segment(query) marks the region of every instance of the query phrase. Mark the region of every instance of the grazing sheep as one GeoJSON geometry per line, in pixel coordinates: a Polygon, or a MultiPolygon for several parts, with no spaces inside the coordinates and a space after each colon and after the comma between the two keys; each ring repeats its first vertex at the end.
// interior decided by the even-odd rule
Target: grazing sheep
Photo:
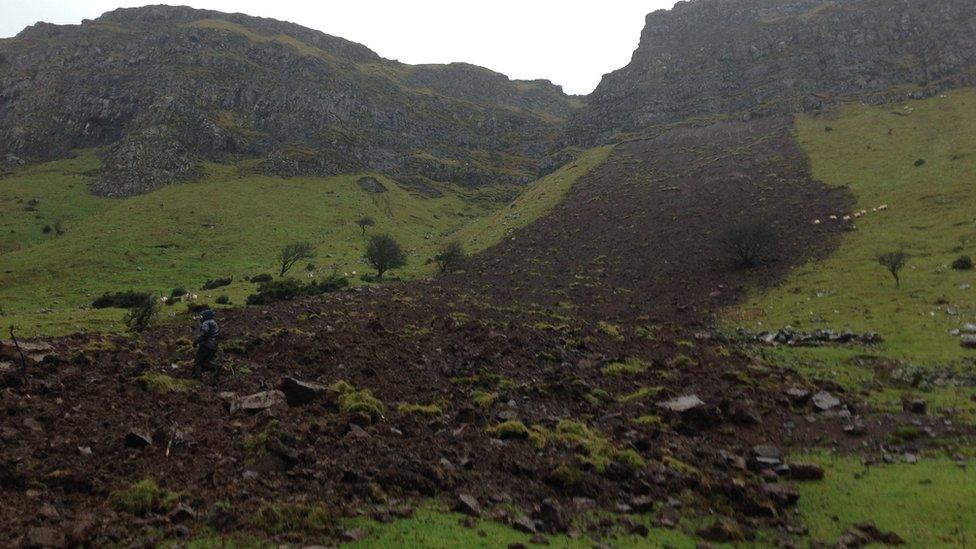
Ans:
{"type": "Polygon", "coordinates": [[[819,225],[821,224],[821,220],[817,219],[816,218],[813,222],[814,225],[819,225]]]}
{"type": "Polygon", "coordinates": [[[831,221],[832,220],[836,221],[839,218],[835,215],[832,215],[829,217],[831,221]]]}
{"type": "Polygon", "coordinates": [[[888,205],[885,204],[878,207],[878,211],[885,211],[888,209],[888,205]]]}
{"type": "Polygon", "coordinates": [[[843,221],[849,221],[851,220],[851,216],[850,215],[846,215],[844,216],[843,217],[843,221]]]}

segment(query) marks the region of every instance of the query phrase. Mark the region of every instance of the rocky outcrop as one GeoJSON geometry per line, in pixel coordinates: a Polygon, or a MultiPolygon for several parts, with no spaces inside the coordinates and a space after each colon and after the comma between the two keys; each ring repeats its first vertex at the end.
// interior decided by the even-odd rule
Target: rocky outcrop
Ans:
{"type": "Polygon", "coordinates": [[[628,66],[605,76],[582,110],[573,116],[567,131],[567,140],[585,144],[609,139],[615,135],[695,117],[742,116],[789,113],[820,108],[835,99],[856,97],[873,103],[920,96],[976,81],[976,7],[971,0],[695,0],[678,3],[672,10],[649,13],[638,48],[628,66]]]}
{"type": "Polygon", "coordinates": [[[330,175],[369,168],[396,177],[424,179],[427,175],[412,171],[410,159],[419,150],[444,166],[470,166],[478,184],[515,173],[534,177],[536,160],[549,152],[549,143],[562,120],[574,109],[575,101],[547,82],[519,82],[485,69],[468,65],[413,67],[381,58],[366,47],[293,24],[273,20],[180,7],[154,6],[117,10],[78,25],[37,24],[0,43],[0,159],[9,154],[29,162],[59,157],[76,148],[103,147],[103,167],[92,190],[106,196],[127,196],[198,176],[200,162],[258,158],[257,169],[275,175],[330,175]]]}

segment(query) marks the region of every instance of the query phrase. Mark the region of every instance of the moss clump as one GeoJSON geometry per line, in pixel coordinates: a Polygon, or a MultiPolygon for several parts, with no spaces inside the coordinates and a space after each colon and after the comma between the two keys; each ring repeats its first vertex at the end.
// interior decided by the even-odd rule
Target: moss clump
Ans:
{"type": "Polygon", "coordinates": [[[264,506],[257,512],[253,519],[254,526],[270,535],[307,530],[320,531],[331,529],[336,524],[333,516],[323,505],[315,505],[284,503],[273,503],[264,506]]]}
{"type": "Polygon", "coordinates": [[[161,489],[153,479],[144,479],[127,489],[111,492],[108,503],[116,510],[139,516],[144,516],[153,512],[165,512],[173,508],[183,497],[181,493],[161,489]]]}
{"type": "Polygon", "coordinates": [[[340,394],[345,394],[350,393],[355,391],[355,389],[352,385],[347,382],[343,380],[338,380],[329,386],[329,389],[336,392],[340,394]]]}
{"type": "Polygon", "coordinates": [[[348,414],[361,414],[368,417],[374,422],[378,421],[383,418],[385,412],[385,408],[382,402],[373,396],[369,390],[354,390],[340,395],[338,401],[338,405],[341,412],[348,414]]]}
{"type": "Polygon", "coordinates": [[[406,403],[400,403],[397,407],[398,412],[405,414],[427,415],[428,416],[440,415],[443,411],[439,405],[434,404],[426,405],[406,403]]]}
{"type": "Polygon", "coordinates": [[[624,338],[622,334],[619,326],[617,325],[602,321],[600,321],[597,327],[598,331],[614,339],[619,340],[623,340],[624,338]]]}
{"type": "Polygon", "coordinates": [[[194,386],[196,382],[191,380],[179,379],[163,374],[152,372],[147,372],[138,377],[139,382],[148,390],[158,393],[162,393],[185,392],[194,386]]]}
{"type": "Polygon", "coordinates": [[[519,439],[528,439],[530,436],[530,431],[521,421],[514,420],[504,422],[493,427],[487,430],[491,435],[502,440],[519,439]]]}
{"type": "Polygon", "coordinates": [[[656,385],[655,387],[643,387],[632,393],[621,396],[617,398],[618,402],[625,404],[644,399],[650,397],[654,397],[661,393],[665,388],[656,385]]]}
{"type": "Polygon", "coordinates": [[[556,427],[554,437],[575,447],[580,453],[580,460],[592,466],[598,471],[602,472],[617,453],[612,443],[606,438],[579,422],[568,420],[561,420],[556,427]]]}
{"type": "Polygon", "coordinates": [[[645,466],[646,462],[642,456],[636,451],[632,449],[624,449],[618,451],[616,455],[617,460],[634,468],[640,468],[645,466]]]}
{"type": "Polygon", "coordinates": [[[673,358],[671,362],[673,367],[692,367],[697,366],[697,362],[693,359],[683,354],[679,354],[673,358]]]}
{"type": "Polygon", "coordinates": [[[647,426],[657,426],[662,425],[662,418],[657,415],[649,414],[651,415],[643,415],[633,420],[636,425],[647,426]]]}
{"type": "Polygon", "coordinates": [[[611,376],[624,375],[632,375],[642,373],[649,368],[649,364],[638,358],[632,357],[621,361],[613,362],[603,367],[600,371],[605,375],[611,376]]]}
{"type": "Polygon", "coordinates": [[[500,395],[496,392],[490,392],[479,390],[475,390],[472,395],[473,400],[476,405],[483,409],[488,409],[498,401],[500,395]]]}
{"type": "Polygon", "coordinates": [[[583,472],[576,468],[563,463],[553,470],[547,477],[547,481],[551,484],[561,488],[568,489],[577,487],[583,484],[584,476],[583,472]]]}
{"type": "Polygon", "coordinates": [[[612,400],[612,398],[608,392],[602,389],[597,388],[586,394],[584,398],[588,403],[594,406],[598,405],[605,402],[612,400]]]}
{"type": "Polygon", "coordinates": [[[117,351],[118,347],[114,342],[107,340],[95,340],[87,343],[81,350],[86,353],[109,352],[117,351]]]}

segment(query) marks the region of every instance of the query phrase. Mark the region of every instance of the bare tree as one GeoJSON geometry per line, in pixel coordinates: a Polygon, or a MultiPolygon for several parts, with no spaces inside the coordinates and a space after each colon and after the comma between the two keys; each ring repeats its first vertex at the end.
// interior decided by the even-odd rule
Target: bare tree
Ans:
{"type": "Polygon", "coordinates": [[[310,259],[314,257],[314,249],[311,244],[304,242],[297,242],[286,245],[280,252],[277,257],[280,266],[279,273],[279,277],[283,277],[296,263],[304,259],[310,259]]]}
{"type": "Polygon", "coordinates": [[[433,259],[438,265],[441,273],[445,273],[449,270],[457,267],[465,261],[467,256],[461,244],[455,240],[445,245],[442,249],[433,259]]]}
{"type": "Polygon", "coordinates": [[[360,227],[364,236],[367,228],[375,226],[375,222],[373,218],[365,216],[359,219],[356,222],[360,227]]]}
{"type": "Polygon", "coordinates": [[[738,268],[746,268],[758,266],[774,259],[777,239],[776,233],[768,222],[762,221],[756,221],[734,226],[718,239],[719,244],[725,253],[738,268]]]}
{"type": "Polygon", "coordinates": [[[908,256],[904,253],[899,251],[897,252],[888,252],[879,255],[877,259],[878,263],[885,267],[892,275],[896,282],[896,287],[900,287],[900,283],[899,272],[905,264],[908,256]]]}

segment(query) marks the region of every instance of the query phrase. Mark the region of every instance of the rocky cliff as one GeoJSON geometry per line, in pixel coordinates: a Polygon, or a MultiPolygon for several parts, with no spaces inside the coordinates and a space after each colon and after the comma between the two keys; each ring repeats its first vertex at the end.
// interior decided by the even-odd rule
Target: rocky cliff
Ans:
{"type": "Polygon", "coordinates": [[[103,147],[104,166],[93,182],[93,191],[106,196],[128,196],[199,176],[203,160],[257,159],[255,170],[278,175],[327,175],[367,169],[380,171],[420,187],[440,180],[471,186],[493,181],[515,182],[531,178],[561,123],[577,104],[558,87],[544,81],[521,82],[472,65],[410,66],[381,58],[366,47],[293,24],[273,20],[179,7],[154,6],[117,10],[78,25],[37,24],[0,43],[0,159],[16,162],[57,158],[76,148],[103,147]]]}
{"type": "Polygon", "coordinates": [[[677,4],[672,10],[650,13],[630,65],[605,76],[596,91],[587,98],[587,106],[572,118],[567,131],[568,140],[585,143],[610,139],[614,135],[694,117],[777,114],[820,108],[834,99],[851,98],[877,102],[933,93],[945,88],[976,82],[976,2],[967,0],[694,0],[677,4]]]}

